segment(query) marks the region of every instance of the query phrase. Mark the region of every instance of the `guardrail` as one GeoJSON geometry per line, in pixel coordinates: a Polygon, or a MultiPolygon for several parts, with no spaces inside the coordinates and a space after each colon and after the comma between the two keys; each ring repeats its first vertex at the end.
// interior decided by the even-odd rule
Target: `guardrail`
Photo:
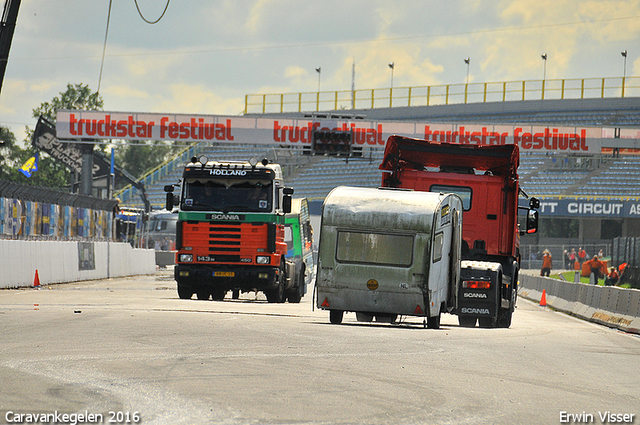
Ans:
{"type": "Polygon", "coordinates": [[[519,277],[518,295],[522,297],[539,303],[544,289],[547,305],[555,309],[586,320],[631,333],[640,333],[640,290],[634,289],[627,289],[610,286],[600,286],[587,284],[566,282],[545,277],[525,275],[521,273],[519,277]]]}
{"type": "Polygon", "coordinates": [[[388,107],[442,105],[454,104],[488,102],[557,99],[609,98],[640,96],[640,77],[616,77],[609,78],[560,79],[475,83],[369,89],[288,93],[250,94],[245,96],[245,114],[254,113],[294,112],[349,109],[368,109],[388,107]]]}

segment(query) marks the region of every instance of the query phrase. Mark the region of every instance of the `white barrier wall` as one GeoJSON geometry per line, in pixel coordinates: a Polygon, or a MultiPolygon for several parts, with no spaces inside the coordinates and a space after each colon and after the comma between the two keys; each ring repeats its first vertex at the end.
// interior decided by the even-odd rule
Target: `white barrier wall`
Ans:
{"type": "Polygon", "coordinates": [[[545,292],[547,305],[557,310],[597,323],[632,333],[640,333],[640,290],[634,289],[627,289],[610,286],[601,286],[561,281],[545,277],[531,276],[520,274],[518,295],[537,302],[541,300],[543,289],[545,292]]]}
{"type": "Polygon", "coordinates": [[[34,284],[35,272],[38,271],[39,280],[42,285],[58,283],[146,274],[154,274],[156,270],[154,250],[142,249],[133,249],[128,243],[110,242],[45,241],[11,240],[0,240],[0,288],[6,288],[30,286],[34,284]]]}

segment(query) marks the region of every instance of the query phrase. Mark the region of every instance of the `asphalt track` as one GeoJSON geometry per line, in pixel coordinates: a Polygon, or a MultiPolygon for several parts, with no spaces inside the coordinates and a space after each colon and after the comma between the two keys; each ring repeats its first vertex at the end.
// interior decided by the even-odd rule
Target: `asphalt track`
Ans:
{"type": "Polygon", "coordinates": [[[640,338],[580,320],[520,299],[510,329],[459,328],[455,316],[443,315],[441,330],[424,329],[420,318],[406,318],[398,325],[356,322],[354,313],[346,314],[342,325],[330,325],[327,312],[312,309],[310,293],[298,304],[268,304],[260,294],[243,294],[240,300],[209,301],[179,300],[170,272],[160,272],[155,276],[82,282],[31,289],[0,290],[0,424],[25,422],[29,415],[78,414],[103,415],[98,423],[132,423],[134,418],[145,424],[561,424],[572,415],[584,415],[585,423],[608,423],[599,417],[607,412],[640,424],[640,338]]]}

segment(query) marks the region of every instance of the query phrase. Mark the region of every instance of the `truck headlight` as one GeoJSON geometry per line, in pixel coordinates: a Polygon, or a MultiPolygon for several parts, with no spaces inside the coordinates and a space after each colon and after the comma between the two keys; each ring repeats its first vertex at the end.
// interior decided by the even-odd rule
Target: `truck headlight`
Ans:
{"type": "Polygon", "coordinates": [[[193,254],[180,254],[178,258],[178,262],[193,262],[193,254]]]}
{"type": "Polygon", "coordinates": [[[270,257],[268,256],[257,256],[256,259],[256,263],[259,264],[270,264],[270,257]]]}

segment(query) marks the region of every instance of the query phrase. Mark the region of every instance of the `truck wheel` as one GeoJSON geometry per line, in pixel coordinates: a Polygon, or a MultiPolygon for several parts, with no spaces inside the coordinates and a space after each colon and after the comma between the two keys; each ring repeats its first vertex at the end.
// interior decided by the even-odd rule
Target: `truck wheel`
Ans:
{"type": "Polygon", "coordinates": [[[430,329],[439,329],[440,327],[440,318],[441,314],[439,312],[437,316],[429,317],[427,319],[427,328],[430,329]]]}
{"type": "Polygon", "coordinates": [[[502,328],[509,328],[511,324],[512,315],[512,311],[509,309],[500,309],[497,321],[497,327],[502,328]]]}
{"type": "Polygon", "coordinates": [[[300,303],[302,297],[301,296],[299,292],[299,288],[295,288],[288,294],[287,298],[289,303],[300,303]]]}
{"type": "Polygon", "coordinates": [[[177,289],[178,295],[180,299],[191,299],[193,294],[193,292],[190,286],[186,285],[182,285],[178,284],[177,289]]]}
{"type": "Polygon", "coordinates": [[[287,297],[289,303],[300,303],[302,296],[301,291],[304,286],[304,282],[305,274],[304,270],[301,270],[298,281],[297,285],[288,292],[287,297]]]}
{"type": "Polygon", "coordinates": [[[284,286],[285,288],[285,277],[284,268],[281,264],[278,275],[278,284],[276,288],[269,290],[265,291],[265,294],[269,303],[281,303],[285,301],[284,286]]]}
{"type": "Polygon", "coordinates": [[[196,294],[197,294],[197,299],[200,300],[209,300],[210,296],[210,292],[205,289],[199,289],[196,294]]]}
{"type": "Polygon", "coordinates": [[[239,299],[240,294],[240,290],[238,289],[234,289],[232,292],[232,299],[239,299]]]}
{"type": "Polygon", "coordinates": [[[478,318],[479,327],[484,328],[494,328],[496,325],[496,319],[492,317],[487,318],[485,317],[480,317],[482,318],[478,318]]]}
{"type": "Polygon", "coordinates": [[[477,318],[473,317],[463,316],[458,316],[458,318],[459,326],[464,327],[474,327],[476,326],[477,318]]]}
{"type": "Polygon", "coordinates": [[[223,301],[226,295],[226,291],[225,291],[221,289],[215,289],[211,291],[211,293],[212,299],[215,301],[223,301]]]}
{"type": "Polygon", "coordinates": [[[330,310],[329,314],[330,322],[330,323],[335,324],[341,324],[343,317],[344,312],[340,310],[330,310]]]}

